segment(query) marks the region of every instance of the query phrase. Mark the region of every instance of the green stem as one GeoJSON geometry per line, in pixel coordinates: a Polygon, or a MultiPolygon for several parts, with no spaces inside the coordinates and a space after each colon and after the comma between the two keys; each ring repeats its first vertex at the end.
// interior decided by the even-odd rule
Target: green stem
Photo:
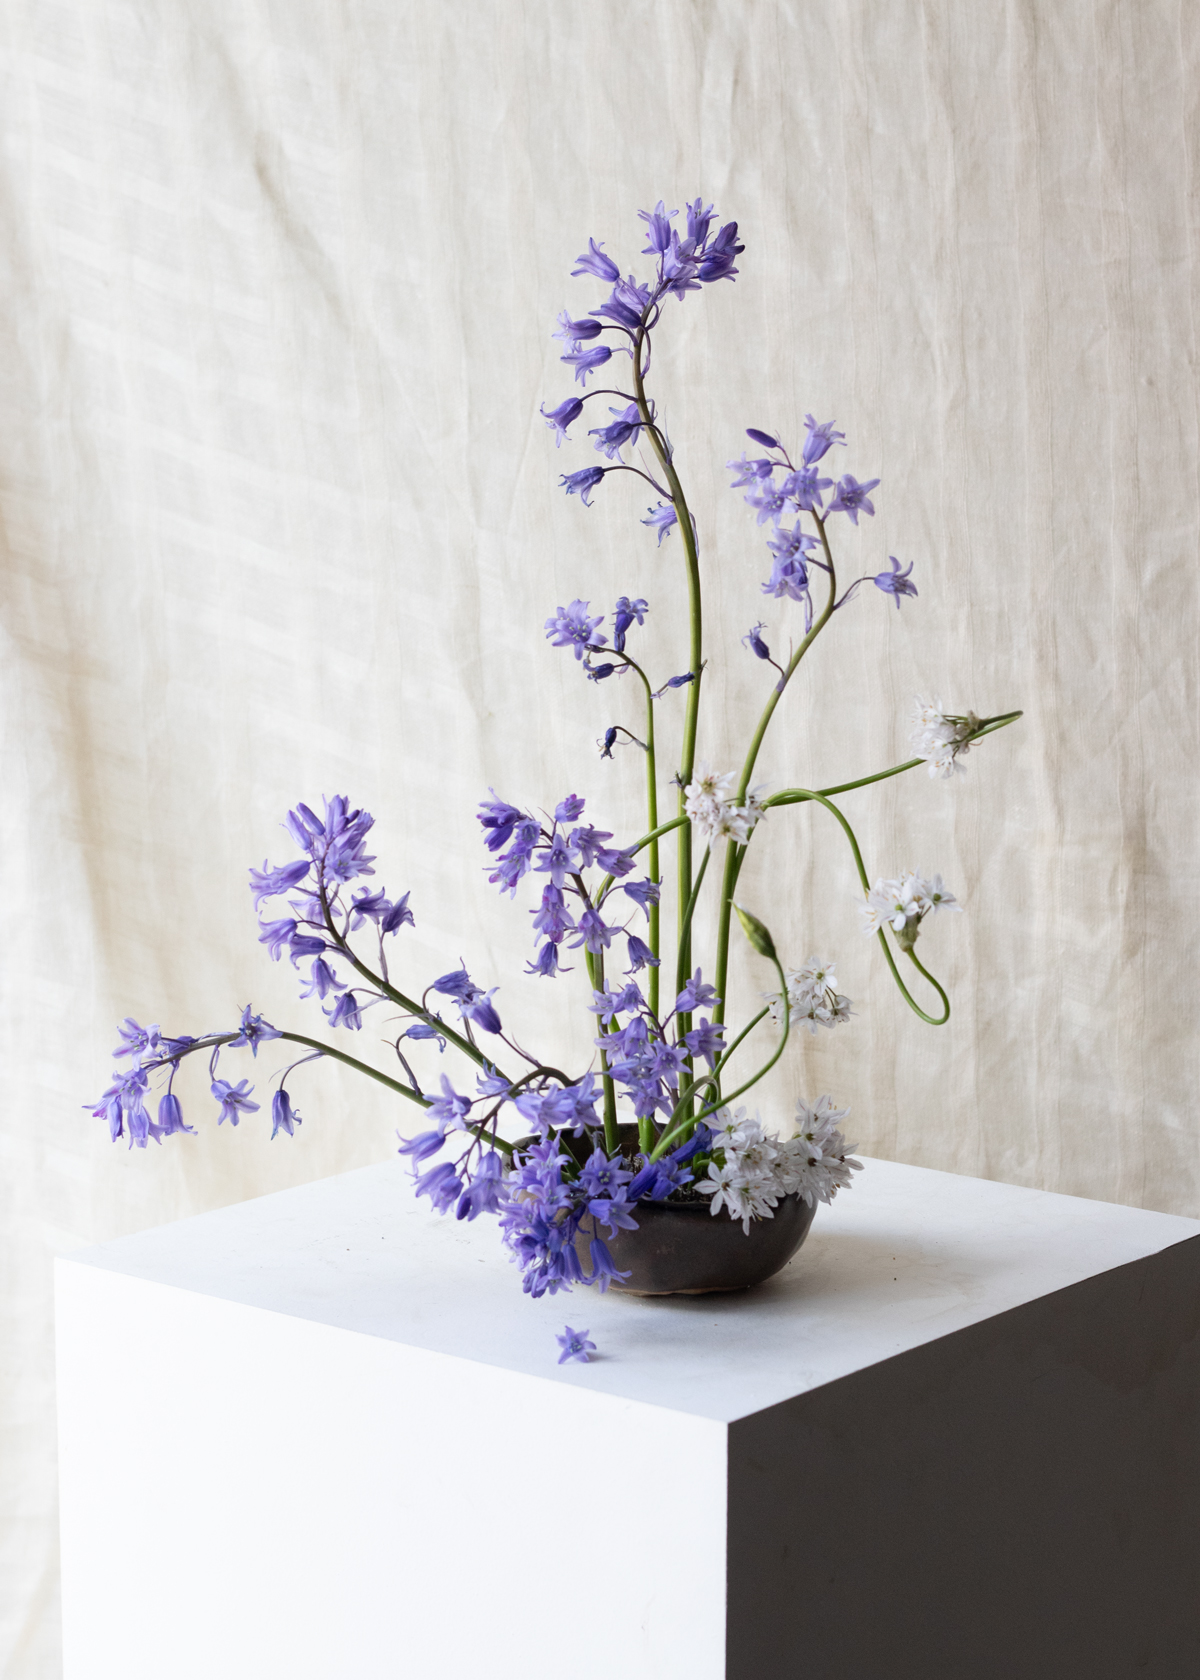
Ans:
{"type": "MultiPolygon", "coordinates": [[[[824,609],[801,642],[789,662],[783,677],[773,690],[765,706],[746,756],[738,789],[737,804],[744,804],[759,751],[775,710],[799,664],[832,615],[836,599],[836,572],[823,521],[814,511],[812,516],[817,527],[828,567],[829,591],[824,609]]],[[[734,892],[742,861],[735,848],[730,846],[727,853],[718,912],[718,926],[715,985],[720,1001],[714,1009],[713,1020],[723,1021],[728,968],[729,940],[734,892]]]]}
{"type": "Polygon", "coordinates": [[[698,898],[711,855],[711,847],[706,846],[681,923],[681,940],[676,972],[676,995],[682,992],[691,970],[684,967],[682,957],[684,937],[690,934],[691,925],[698,898]]]}
{"type": "MultiPolygon", "coordinates": [[[[654,700],[647,680],[646,687],[647,819],[652,836],[658,828],[658,816],[654,700]]],[[[660,907],[657,902],[648,905],[649,939],[650,950],[657,959],[660,955],[660,907]]],[[[659,968],[651,964],[648,982],[649,1005],[653,1014],[657,1016],[659,999],[659,968]]],[[[649,842],[649,875],[654,882],[659,881],[659,851],[657,837],[649,842]]]]}

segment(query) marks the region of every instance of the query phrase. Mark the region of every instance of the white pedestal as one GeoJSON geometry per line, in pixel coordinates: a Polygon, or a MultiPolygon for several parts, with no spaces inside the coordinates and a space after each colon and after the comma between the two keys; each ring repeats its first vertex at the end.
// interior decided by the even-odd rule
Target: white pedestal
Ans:
{"type": "Polygon", "coordinates": [[[644,1300],[587,1292],[528,1302],[488,1220],[459,1225],[415,1204],[401,1164],[375,1167],[120,1240],[60,1261],[58,1307],[66,1680],[686,1680],[1190,1680],[1200,1669],[1200,1222],[872,1161],[850,1192],[819,1212],[807,1246],[780,1276],[748,1295],[644,1300]],[[554,1334],[566,1323],[589,1329],[601,1357],[559,1368],[554,1334]]]}

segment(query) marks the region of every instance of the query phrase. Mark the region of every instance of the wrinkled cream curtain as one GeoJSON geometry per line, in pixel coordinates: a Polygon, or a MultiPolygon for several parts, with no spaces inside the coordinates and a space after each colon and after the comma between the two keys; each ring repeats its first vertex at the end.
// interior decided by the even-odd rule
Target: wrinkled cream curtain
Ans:
{"type": "MultiPolygon", "coordinates": [[[[594,743],[609,722],[638,721],[629,691],[589,685],[540,630],[559,603],[643,593],[653,608],[642,642],[662,678],[686,665],[678,538],[656,550],[637,481],[609,480],[585,510],[555,480],[593,458],[582,439],[557,452],[536,411],[572,389],[548,333],[556,311],[597,301],[598,286],[567,277],[589,234],[636,268],[643,206],[702,194],[742,225],[741,277],[667,310],[655,386],[697,514],[709,604],[703,757],[729,766],[764,697],[764,671],[739,641],[759,617],[783,645],[797,614],[759,594],[770,556],[722,468],[752,424],[795,438],[806,410],[839,420],[856,477],[880,477],[876,519],[838,532],[847,575],[910,559],[921,595],[899,612],[870,590],[836,621],[782,710],[760,764],[771,786],[831,784],[903,758],[913,693],[984,712],[1024,706],[1024,722],[979,746],[954,786],[915,774],[845,798],[874,873],[940,868],[968,911],[931,929],[921,949],[954,997],[952,1024],[934,1032],[909,1014],[856,925],[853,876],[838,832],[812,807],[771,814],[743,887],[792,960],[832,955],[859,1014],[848,1030],[797,1043],[763,1097],[781,1118],[798,1090],[848,1101],[862,1149],[902,1160],[1178,1212],[1200,1214],[1193,977],[1197,969],[1197,677],[1196,112],[1200,12],[1185,0],[464,0],[440,9],[408,0],[6,0],[2,30],[2,360],[4,1053],[3,1674],[9,1680],[57,1676],[50,1257],[57,1251],[390,1156],[399,1117],[378,1091],[325,1068],[296,1081],[301,1132],[269,1144],[263,1113],[220,1132],[201,1076],[184,1086],[197,1136],[128,1154],[80,1106],[105,1085],[116,1023],[126,1013],[191,1032],[227,1024],[244,1002],[312,1029],[320,1020],[256,943],[245,868],[289,855],[277,824],[288,804],[342,790],[377,814],[380,881],[413,894],[406,970],[418,985],[462,958],[498,995],[509,1025],[562,1058],[586,1054],[578,981],[524,980],[529,910],[486,886],[472,808],[483,791],[542,805],[578,790],[624,839],[639,830],[637,751],[601,762],[594,743]]],[[[745,1001],[767,981],[741,950],[735,976],[745,1001]]]]}

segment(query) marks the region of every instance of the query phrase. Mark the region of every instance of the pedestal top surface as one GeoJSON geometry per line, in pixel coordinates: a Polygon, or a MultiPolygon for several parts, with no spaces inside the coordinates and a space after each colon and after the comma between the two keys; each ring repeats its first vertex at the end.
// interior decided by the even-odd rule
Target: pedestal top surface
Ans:
{"type": "Polygon", "coordinates": [[[1200,1221],[870,1159],[851,1190],[819,1209],[810,1236],[794,1260],[770,1282],[744,1294],[644,1299],[584,1289],[535,1302],[525,1297],[492,1218],[469,1223],[439,1217],[414,1199],[407,1168],[399,1162],[370,1167],[78,1251],[69,1260],[194,1293],[721,1421],[732,1421],[1101,1273],[1200,1235],[1200,1221]],[[590,1363],[558,1366],[555,1336],[566,1323],[589,1330],[599,1352],[590,1363]]]}

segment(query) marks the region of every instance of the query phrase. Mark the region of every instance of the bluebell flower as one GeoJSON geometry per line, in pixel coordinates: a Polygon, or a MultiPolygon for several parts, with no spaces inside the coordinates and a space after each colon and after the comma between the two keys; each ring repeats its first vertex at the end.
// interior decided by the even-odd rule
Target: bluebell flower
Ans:
{"type": "Polygon", "coordinates": [[[703,246],[707,238],[708,231],[714,217],[714,208],[711,204],[705,207],[702,198],[698,197],[695,201],[686,205],[688,239],[697,247],[703,246]]]}
{"type": "Polygon", "coordinates": [[[601,749],[601,758],[612,758],[612,749],[616,741],[618,730],[616,726],[611,726],[606,730],[601,749]]]}
{"type": "Polygon", "coordinates": [[[442,1073],[440,1080],[442,1095],[431,1102],[427,1110],[428,1117],[438,1123],[439,1129],[443,1132],[463,1129],[472,1105],[471,1099],[455,1091],[446,1075],[442,1073]]]}
{"type": "Polygon", "coordinates": [[[608,282],[618,280],[620,272],[618,267],[596,242],[593,238],[589,238],[589,250],[576,259],[578,266],[572,270],[572,276],[591,275],[608,282]]]}
{"type": "Polygon", "coordinates": [[[700,1008],[710,1007],[721,1002],[713,986],[703,982],[702,969],[698,967],[676,999],[675,1010],[681,1014],[689,1014],[700,1008]]]}
{"type": "Polygon", "coordinates": [[[615,878],[626,876],[634,867],[635,851],[633,847],[621,849],[601,847],[596,851],[596,863],[615,878]]]}
{"type": "Polygon", "coordinates": [[[677,512],[673,503],[660,503],[654,508],[648,509],[648,517],[641,520],[642,524],[657,531],[657,546],[660,546],[665,535],[678,524],[677,512]]]}
{"type": "Polygon", "coordinates": [[[534,932],[544,937],[557,945],[574,927],[574,921],[567,908],[561,887],[549,883],[543,890],[540,909],[532,913],[534,932]]]}
{"type": "Polygon", "coordinates": [[[589,341],[597,337],[603,329],[601,323],[589,317],[573,320],[564,308],[558,316],[558,330],[551,335],[571,350],[577,350],[582,342],[589,341]]]}
{"type": "Polygon", "coordinates": [[[821,477],[815,467],[802,467],[784,477],[780,487],[781,493],[795,504],[799,510],[820,513],[822,506],[822,493],[832,486],[833,480],[821,477]]]}
{"type": "Polygon", "coordinates": [[[337,993],[345,992],[346,988],[323,957],[319,957],[313,962],[310,972],[310,979],[301,989],[301,997],[306,998],[316,995],[322,1002],[330,992],[337,993]]]}
{"type": "Polygon", "coordinates": [[[342,995],[338,996],[332,1009],[324,1011],[331,1027],[344,1026],[349,1030],[360,1030],[362,1025],[361,1012],[353,991],[345,991],[342,995]]]}
{"type": "Polygon", "coordinates": [[[576,598],[567,608],[559,607],[555,615],[545,621],[544,626],[548,640],[556,647],[572,647],[576,660],[582,660],[584,653],[589,646],[603,645],[608,640],[605,636],[595,634],[603,619],[603,615],[589,616],[589,603],[576,598]]]}
{"type": "Polygon", "coordinates": [[[415,1184],[416,1194],[429,1197],[436,1212],[444,1213],[455,1203],[462,1192],[463,1185],[454,1166],[449,1163],[441,1163],[416,1178],[415,1184]]]}
{"type": "Polygon", "coordinates": [[[612,662],[606,662],[594,667],[590,662],[585,662],[585,670],[588,680],[598,682],[606,679],[612,675],[617,668],[612,662]]]}
{"type": "Polygon", "coordinates": [[[586,799],[571,793],[558,803],[555,809],[554,817],[556,823],[573,823],[584,811],[586,804],[586,799]]]}
{"type": "Polygon", "coordinates": [[[817,423],[811,414],[807,414],[805,418],[806,434],[802,450],[802,461],[807,466],[811,466],[823,458],[833,444],[844,444],[845,438],[844,433],[836,430],[834,421],[817,423]]]}
{"type": "Polygon", "coordinates": [[[760,631],[765,627],[761,621],[749,629],[748,634],[741,639],[743,644],[749,647],[758,658],[765,661],[770,661],[771,656],[769,648],[761,636],[760,631]]]}
{"type": "Polygon", "coordinates": [[[699,270],[699,279],[706,284],[724,278],[733,279],[739,271],[733,265],[735,257],[743,252],[745,246],[737,241],[738,223],[730,222],[722,227],[713,242],[705,248],[699,270]]]}
{"type": "Polygon", "coordinates": [[[746,435],[754,441],[770,449],[778,449],[780,445],[777,439],[764,431],[754,428],[746,428],[746,435]]]}
{"type": "Polygon", "coordinates": [[[379,917],[378,924],[381,933],[385,935],[395,934],[403,924],[415,926],[415,917],[407,905],[410,895],[407,891],[400,899],[387,906],[379,917]]]}
{"type": "Polygon", "coordinates": [[[771,477],[776,464],[765,458],[748,459],[744,451],[739,459],[727,463],[727,468],[736,474],[730,488],[737,489],[749,486],[761,485],[761,481],[771,477]]]}
{"type": "Polygon", "coordinates": [[[655,957],[650,947],[636,935],[627,931],[627,949],[630,965],[629,973],[636,973],[646,966],[656,967],[660,966],[661,959],[655,957]]]}
{"type": "Polygon", "coordinates": [[[670,678],[659,690],[654,692],[654,698],[659,698],[669,690],[674,690],[692,683],[695,679],[695,673],[687,672],[670,678]]]}
{"type": "Polygon", "coordinates": [[[497,988],[493,988],[486,992],[479,988],[475,988],[470,996],[461,1002],[460,1009],[463,1018],[470,1021],[482,1030],[491,1034],[499,1034],[502,1030],[502,1023],[497,1011],[491,1000],[497,988]]]}
{"type": "Polygon", "coordinates": [[[297,931],[291,940],[289,953],[293,966],[297,966],[299,960],[321,955],[327,948],[326,941],[318,936],[297,931]]]}
{"type": "Polygon", "coordinates": [[[257,910],[263,899],[284,893],[300,883],[309,872],[311,866],[308,861],[300,860],[274,870],[265,860],[262,872],[253,868],[249,870],[251,890],[257,910]]]}
{"type": "Polygon", "coordinates": [[[550,428],[555,431],[556,447],[560,447],[567,435],[567,428],[583,413],[583,400],[576,398],[570,398],[559,404],[557,408],[548,411],[543,404],[539,410],[550,428]]]}
{"type": "Polygon", "coordinates": [[[561,972],[570,972],[570,969],[560,963],[557,944],[548,939],[539,949],[535,961],[526,965],[525,973],[542,977],[554,977],[561,972]]]}
{"type": "Polygon", "coordinates": [[[297,929],[297,924],[293,917],[270,922],[264,925],[260,923],[259,941],[267,946],[270,957],[274,962],[279,960],[285,946],[289,944],[297,929]]]}
{"type": "Polygon", "coordinates": [[[485,1063],[483,1074],[477,1076],[477,1089],[480,1097],[504,1096],[511,1090],[510,1082],[493,1067],[485,1063]]]}
{"type": "Polygon", "coordinates": [[[723,1037],[725,1029],[723,1025],[704,1019],[695,1028],[684,1035],[684,1042],[694,1057],[703,1057],[711,1068],[724,1049],[723,1037]]]}
{"type": "Polygon", "coordinates": [[[638,210],[638,217],[647,223],[648,243],[642,254],[659,255],[670,249],[672,244],[672,232],[669,222],[678,215],[678,210],[666,212],[663,200],[659,200],[653,212],[638,210]]]}
{"type": "Polygon", "coordinates": [[[230,1048],[248,1047],[252,1048],[252,1053],[256,1058],[258,1045],[262,1042],[278,1039],[281,1035],[280,1031],[264,1021],[263,1016],[252,1014],[251,1006],[247,1005],[242,1012],[238,1036],[230,1041],[230,1048]]]}
{"type": "Polygon", "coordinates": [[[581,1169],[578,1181],[580,1192],[585,1198],[610,1198],[618,1195],[629,1182],[633,1174],[624,1166],[622,1155],[609,1156],[597,1145],[589,1159],[581,1169]]]}
{"type": "Polygon", "coordinates": [[[595,863],[598,853],[603,850],[605,842],[613,838],[611,831],[602,831],[590,825],[574,828],[569,837],[570,848],[577,853],[584,868],[590,868],[595,863]]]}
{"type": "Polygon", "coordinates": [[[281,1087],[274,1092],[272,1103],[272,1140],[281,1129],[290,1136],[294,1134],[294,1127],[302,1123],[302,1117],[293,1109],[290,1097],[286,1090],[281,1087]]]}
{"type": "Polygon", "coordinates": [[[431,989],[443,995],[449,996],[460,1002],[475,989],[465,966],[436,978],[431,984],[431,989]]]}
{"type": "Polygon", "coordinates": [[[126,1017],[118,1029],[119,1045],[113,1053],[115,1059],[131,1056],[141,1059],[158,1051],[162,1042],[160,1029],[157,1024],[143,1028],[132,1017],[126,1017]]]}
{"type": "Polygon", "coordinates": [[[647,285],[639,283],[631,276],[624,280],[618,279],[605,303],[591,311],[594,315],[606,317],[632,333],[638,330],[651,303],[651,292],[647,285]]]}
{"type": "Polygon", "coordinates": [[[747,504],[757,510],[757,524],[761,526],[769,521],[778,522],[788,506],[788,500],[779,486],[772,480],[762,480],[757,494],[748,495],[744,499],[747,504]]]}
{"type": "Polygon", "coordinates": [[[565,837],[556,833],[549,845],[541,849],[540,860],[535,866],[536,872],[548,872],[555,887],[561,888],[568,876],[578,872],[581,864],[578,854],[571,849],[565,837]]]}
{"type": "Polygon", "coordinates": [[[570,942],[573,949],[577,949],[582,945],[588,951],[595,954],[607,949],[614,935],[618,930],[605,924],[595,909],[589,904],[579,917],[575,930],[579,937],[570,942]]]}
{"type": "Polygon", "coordinates": [[[618,652],[624,652],[626,633],[635,621],[641,627],[649,610],[647,600],[640,598],[631,601],[629,597],[623,595],[617,601],[613,612],[614,624],[613,647],[618,652]]]}
{"type": "Polygon", "coordinates": [[[649,920],[649,906],[659,902],[661,894],[660,885],[648,878],[639,881],[622,883],[622,890],[632,899],[642,907],[649,920]]]}
{"type": "Polygon", "coordinates": [[[426,1022],[417,1022],[405,1030],[400,1036],[416,1040],[436,1040],[439,1047],[439,1052],[444,1052],[446,1045],[446,1040],[433,1024],[426,1022]]]}
{"type": "Polygon", "coordinates": [[[285,825],[296,840],[319,865],[322,874],[328,881],[347,882],[359,875],[372,874],[374,858],[365,853],[365,839],[375,820],[369,813],[359,808],[351,808],[344,795],[324,798],[324,818],[318,818],[307,805],[301,804],[286,814],[285,825]]]}
{"type": "Polygon", "coordinates": [[[596,1344],[588,1339],[588,1330],[578,1331],[566,1326],[563,1334],[556,1337],[559,1346],[562,1350],[558,1360],[558,1365],[570,1360],[580,1360],[585,1363],[589,1361],[589,1353],[596,1350],[596,1344]]]}
{"type": "MultiPolygon", "coordinates": [[[[598,1286],[602,1293],[606,1291],[611,1279],[615,1278],[621,1280],[627,1279],[631,1274],[628,1270],[622,1272],[616,1266],[605,1242],[598,1236],[592,1238],[589,1244],[589,1253],[592,1269],[591,1277],[588,1281],[598,1286]]],[[[637,1222],[628,1218],[626,1228],[637,1229],[637,1222]]]]}
{"type": "Polygon", "coordinates": [[[872,516],[875,510],[867,494],[881,482],[878,478],[861,484],[852,475],[846,474],[838,483],[835,497],[829,507],[828,513],[845,512],[857,527],[859,512],[872,516]]]}
{"type": "Polygon", "coordinates": [[[607,346],[602,345],[583,350],[567,353],[559,359],[574,368],[576,380],[585,385],[588,375],[607,362],[612,357],[612,350],[607,346]]]}
{"type": "Polygon", "coordinates": [[[918,592],[916,586],[909,580],[912,569],[911,561],[907,569],[901,570],[900,563],[896,557],[889,555],[889,562],[892,569],[890,573],[876,574],[872,580],[881,591],[892,596],[898,610],[903,596],[917,597],[918,592]]]}
{"type": "Polygon", "coordinates": [[[237,1127],[241,1113],[257,1112],[260,1105],[249,1100],[252,1088],[247,1080],[243,1079],[235,1085],[223,1079],[215,1079],[211,1085],[211,1093],[221,1104],[218,1125],[228,1119],[233,1127],[237,1127]]]}
{"type": "Polygon", "coordinates": [[[631,403],[625,410],[609,409],[614,418],[610,425],[589,429],[589,434],[598,440],[595,447],[610,459],[620,459],[620,449],[635,439],[643,424],[636,403],[631,403]]]}
{"type": "Polygon", "coordinates": [[[402,1139],[398,1151],[401,1155],[411,1155],[416,1165],[440,1152],[446,1142],[446,1136],[442,1129],[420,1133],[409,1139],[402,1139]]]}
{"type": "Polygon", "coordinates": [[[181,1106],[178,1098],[169,1089],[159,1101],[157,1123],[151,1125],[150,1132],[158,1142],[162,1137],[180,1133],[188,1133],[195,1136],[195,1128],[188,1127],[184,1122],[181,1106]]]}
{"type": "Polygon", "coordinates": [[[499,1211],[503,1187],[504,1168],[500,1155],[495,1151],[488,1151],[474,1170],[465,1189],[460,1196],[456,1210],[457,1219],[474,1220],[480,1213],[495,1213],[499,1211]]]}
{"type": "Polygon", "coordinates": [[[497,852],[506,845],[516,825],[524,820],[524,815],[519,809],[496,798],[494,791],[490,789],[493,798],[481,802],[476,816],[485,831],[485,843],[490,851],[497,852]]]}
{"type": "Polygon", "coordinates": [[[594,466],[561,476],[560,483],[568,495],[579,493],[583,506],[591,507],[590,493],[602,480],[609,469],[594,466]]]}
{"type": "MultiPolygon", "coordinates": [[[[593,990],[593,1003],[587,1006],[589,1011],[597,1015],[602,1023],[607,1024],[615,1020],[619,1009],[618,994],[606,988],[593,990]]],[[[604,1043],[603,1039],[595,1042],[604,1043]]]]}

